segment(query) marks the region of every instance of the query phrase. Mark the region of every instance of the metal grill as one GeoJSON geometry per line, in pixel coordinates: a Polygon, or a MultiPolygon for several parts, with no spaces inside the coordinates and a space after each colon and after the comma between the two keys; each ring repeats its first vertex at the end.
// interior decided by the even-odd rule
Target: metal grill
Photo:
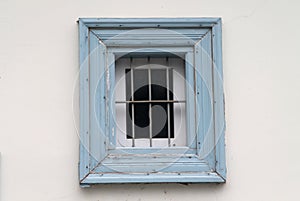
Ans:
{"type": "Polygon", "coordinates": [[[170,76],[173,72],[173,68],[169,66],[169,60],[166,56],[166,65],[158,67],[152,68],[151,67],[150,57],[148,57],[147,64],[141,67],[133,67],[132,63],[133,59],[131,56],[130,60],[130,64],[128,70],[130,70],[130,92],[131,100],[116,100],[115,103],[118,104],[131,104],[131,127],[132,147],[135,147],[135,142],[137,138],[135,128],[135,104],[142,104],[149,103],[149,136],[150,148],[154,144],[152,143],[153,139],[153,129],[152,104],[165,103],[167,104],[167,134],[168,146],[171,147],[171,127],[170,123],[171,115],[171,104],[178,103],[186,103],[186,100],[174,100],[173,95],[170,98],[170,92],[172,89],[170,86],[170,76]],[[151,70],[156,69],[165,71],[166,75],[165,80],[166,78],[166,91],[167,95],[166,99],[156,100],[152,100],[152,91],[151,87],[153,83],[151,81],[152,75],[151,70]],[[134,81],[135,77],[134,76],[134,71],[137,70],[142,70],[140,69],[147,70],[148,80],[148,94],[149,100],[135,100],[135,94],[134,88],[135,90],[134,81]]]}

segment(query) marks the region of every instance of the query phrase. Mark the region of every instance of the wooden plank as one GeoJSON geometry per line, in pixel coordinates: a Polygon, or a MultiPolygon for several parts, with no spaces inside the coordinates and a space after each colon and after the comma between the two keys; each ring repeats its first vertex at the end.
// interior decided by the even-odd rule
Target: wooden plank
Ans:
{"type": "Polygon", "coordinates": [[[108,50],[109,53],[113,53],[117,55],[118,56],[123,56],[126,52],[126,54],[131,53],[141,53],[141,55],[145,56],[145,54],[155,53],[159,54],[168,53],[172,53],[179,56],[184,58],[185,57],[185,53],[189,52],[193,52],[194,47],[168,47],[154,46],[150,47],[146,45],[147,46],[133,47],[109,47],[108,50]],[[144,54],[144,55],[142,54],[143,52],[144,54]]]}
{"type": "Polygon", "coordinates": [[[86,178],[82,184],[88,184],[109,183],[166,183],[172,182],[179,183],[202,183],[217,182],[221,183],[225,181],[218,175],[219,174],[208,172],[204,172],[206,173],[173,173],[165,174],[167,173],[135,174],[91,174],[86,178]]]}
{"type": "Polygon", "coordinates": [[[205,163],[193,162],[189,162],[185,161],[181,163],[179,162],[170,163],[166,162],[165,163],[161,162],[153,163],[145,163],[148,164],[142,163],[132,163],[104,164],[102,165],[97,167],[94,171],[96,173],[143,173],[150,172],[148,173],[159,172],[163,172],[167,173],[174,172],[204,172],[211,171],[210,167],[205,163]]]}
{"type": "Polygon", "coordinates": [[[109,141],[108,149],[114,149],[116,146],[116,122],[115,101],[115,94],[114,96],[115,90],[115,55],[112,53],[108,53],[108,55],[107,62],[108,60],[107,69],[108,67],[107,71],[109,72],[109,82],[106,84],[109,84],[108,93],[108,100],[109,100],[108,104],[108,108],[109,114],[108,113],[109,121],[109,129],[108,133],[109,141]]]}
{"type": "Polygon", "coordinates": [[[88,29],[81,20],[79,23],[79,33],[80,55],[80,155],[79,172],[79,176],[82,180],[89,172],[89,71],[88,48],[88,44],[89,40],[88,29]]]}
{"type": "Polygon", "coordinates": [[[142,39],[138,40],[134,39],[122,39],[118,40],[117,38],[112,38],[114,39],[106,40],[105,43],[108,47],[145,47],[143,46],[152,47],[158,46],[171,47],[175,46],[186,47],[193,47],[196,43],[197,41],[189,39],[190,38],[183,38],[179,40],[177,39],[173,39],[175,40],[170,39],[166,40],[167,39],[161,39],[157,40],[152,38],[148,39],[142,39]]]}
{"type": "Polygon", "coordinates": [[[194,87],[195,89],[194,75],[195,77],[194,71],[195,73],[194,66],[194,53],[192,52],[188,52],[185,57],[185,66],[186,86],[185,85],[186,93],[186,101],[187,99],[186,108],[186,115],[187,135],[187,142],[189,147],[196,150],[197,144],[195,122],[195,92],[194,87]]]}
{"type": "Polygon", "coordinates": [[[108,153],[111,154],[191,154],[195,153],[195,149],[191,149],[187,147],[166,147],[154,148],[156,147],[149,148],[145,148],[133,147],[135,148],[129,147],[125,147],[123,148],[119,148],[108,150],[108,153]]]}
{"type": "Polygon", "coordinates": [[[135,173],[140,172],[140,173],[145,172],[188,172],[186,171],[203,172],[209,171],[211,170],[205,160],[201,160],[194,154],[135,154],[137,155],[129,154],[123,154],[121,155],[108,155],[99,165],[93,172],[99,173],[112,172],[118,173],[119,172],[135,173]]]}
{"type": "Polygon", "coordinates": [[[102,28],[104,29],[94,29],[92,30],[100,39],[106,43],[107,40],[115,41],[117,42],[123,40],[148,40],[146,41],[155,40],[186,40],[188,39],[196,41],[198,40],[206,34],[209,30],[210,29],[204,28],[200,28],[202,29],[197,28],[189,29],[179,28],[157,29],[159,28],[145,29],[126,29],[122,28],[114,29],[108,29],[102,28]]]}
{"type": "Polygon", "coordinates": [[[128,27],[142,28],[165,27],[187,27],[185,28],[192,27],[211,27],[220,19],[218,18],[81,18],[78,20],[84,22],[87,26],[91,28],[99,27],[128,27]]]}
{"type": "Polygon", "coordinates": [[[90,59],[89,83],[90,91],[90,125],[90,169],[93,169],[106,155],[106,149],[104,145],[106,133],[105,126],[105,115],[106,111],[105,103],[106,105],[105,96],[106,91],[105,82],[105,76],[106,54],[106,48],[104,44],[99,42],[98,38],[92,33],[90,33],[89,57],[90,59]]]}
{"type": "Polygon", "coordinates": [[[200,143],[202,143],[198,147],[198,151],[199,157],[207,160],[210,166],[215,169],[215,157],[214,124],[213,91],[213,85],[212,62],[212,47],[211,43],[212,39],[212,35],[209,31],[195,47],[196,79],[197,102],[196,105],[198,106],[197,113],[197,118],[198,138],[200,143]]]}
{"type": "Polygon", "coordinates": [[[212,31],[213,35],[213,59],[214,63],[213,67],[214,81],[214,95],[215,99],[214,100],[215,122],[215,133],[216,155],[216,170],[222,178],[226,179],[226,173],[225,150],[225,127],[226,129],[225,120],[224,95],[223,82],[223,78],[222,55],[222,23],[220,18],[217,24],[213,27],[212,31]]]}

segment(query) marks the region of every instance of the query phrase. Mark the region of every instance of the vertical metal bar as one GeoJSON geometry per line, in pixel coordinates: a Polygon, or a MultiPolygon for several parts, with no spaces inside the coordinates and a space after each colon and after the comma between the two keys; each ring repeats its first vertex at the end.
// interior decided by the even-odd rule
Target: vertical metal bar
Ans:
{"type": "MultiPolygon", "coordinates": [[[[132,147],[135,147],[135,125],[134,110],[134,103],[132,103],[132,109],[131,107],[132,111],[131,111],[132,113],[132,147]]],[[[134,75],[133,70],[134,70],[132,66],[132,57],[130,57],[130,67],[131,71],[130,69],[131,77],[131,96],[133,102],[134,100],[134,75]]]]}
{"type": "MultiPolygon", "coordinates": [[[[171,140],[170,125],[170,104],[168,101],[167,106],[167,114],[168,130],[168,145],[170,148],[171,144],[171,140]]],[[[167,99],[169,102],[170,97],[169,96],[169,59],[170,58],[166,57],[167,68],[166,69],[166,74],[167,90],[167,99]]]]}
{"type": "MultiPolygon", "coordinates": [[[[150,102],[149,105],[149,122],[150,120],[149,125],[149,133],[150,147],[152,147],[152,103],[150,102]]],[[[148,88],[149,90],[149,100],[151,101],[152,100],[151,87],[151,74],[150,61],[150,57],[148,57],[148,78],[149,82],[148,80],[149,86],[148,84],[149,88],[148,88]]]]}

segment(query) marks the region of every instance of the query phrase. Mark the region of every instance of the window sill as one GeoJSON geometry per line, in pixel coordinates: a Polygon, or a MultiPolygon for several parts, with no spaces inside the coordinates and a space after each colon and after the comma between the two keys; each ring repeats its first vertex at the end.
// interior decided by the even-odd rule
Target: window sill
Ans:
{"type": "Polygon", "coordinates": [[[89,174],[81,183],[81,187],[88,187],[91,185],[96,184],[119,183],[225,183],[225,179],[215,172],[191,173],[185,173],[137,173],[125,174],[121,173],[105,174],[89,174]]]}

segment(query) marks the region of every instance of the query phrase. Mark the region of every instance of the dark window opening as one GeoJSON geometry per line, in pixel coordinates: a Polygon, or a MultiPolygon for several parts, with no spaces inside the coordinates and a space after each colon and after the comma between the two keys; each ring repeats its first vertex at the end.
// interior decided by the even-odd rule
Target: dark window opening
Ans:
{"type": "Polygon", "coordinates": [[[173,69],[166,66],[165,68],[147,68],[143,68],[141,69],[137,68],[125,69],[126,78],[126,127],[127,139],[156,138],[174,138],[174,99],[172,91],[173,89],[173,69]]]}

